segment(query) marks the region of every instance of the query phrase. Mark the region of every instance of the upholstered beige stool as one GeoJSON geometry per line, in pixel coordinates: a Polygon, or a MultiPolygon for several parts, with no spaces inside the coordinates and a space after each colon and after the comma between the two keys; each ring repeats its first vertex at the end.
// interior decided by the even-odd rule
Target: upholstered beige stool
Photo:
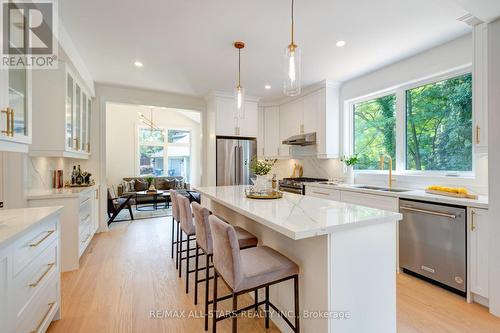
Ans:
{"type": "Polygon", "coordinates": [[[180,229],[179,222],[180,224],[179,208],[176,200],[177,192],[174,190],[170,190],[170,197],[172,208],[172,218],[171,251],[171,258],[175,257],[174,256],[174,244],[176,247],[176,268],[178,268],[178,257],[177,255],[178,247],[176,246],[178,242],[179,232],[179,227],[180,229]],[[177,225],[176,234],[177,239],[174,239],[175,225],[177,225]]]}
{"type": "MultiPolygon", "coordinates": [[[[213,250],[212,237],[209,222],[210,211],[206,208],[195,202],[192,202],[192,209],[195,217],[197,249],[196,253],[195,272],[195,304],[197,304],[198,296],[198,284],[205,281],[205,330],[208,330],[208,307],[213,301],[209,301],[209,286],[210,274],[209,269],[213,266],[209,266],[210,259],[212,258],[213,250]],[[202,250],[205,255],[206,266],[204,267],[205,271],[205,279],[198,279],[199,265],[199,255],[198,248],[202,250]]],[[[249,232],[239,227],[235,227],[237,238],[240,248],[248,248],[257,246],[258,242],[258,238],[249,232]]],[[[227,297],[221,299],[227,299],[233,295],[227,297]]]]}
{"type": "Polygon", "coordinates": [[[182,195],[176,194],[176,200],[179,208],[180,224],[180,235],[179,242],[180,248],[178,253],[179,261],[179,278],[182,274],[182,260],[185,260],[186,264],[186,293],[190,292],[189,291],[189,274],[195,271],[193,270],[189,270],[190,259],[196,257],[196,255],[191,255],[191,251],[196,250],[196,247],[191,247],[191,241],[196,240],[195,233],[195,225],[193,219],[193,215],[189,199],[182,195]],[[188,240],[183,240],[183,234],[185,234],[188,240]],[[183,249],[183,244],[186,243],[186,249],[183,249]],[[185,253],[184,257],[181,255],[185,253]]]}
{"type": "Polygon", "coordinates": [[[278,252],[268,247],[264,246],[240,250],[237,234],[234,227],[211,215],[209,221],[213,244],[214,283],[213,300],[213,333],[216,333],[217,322],[227,318],[232,318],[232,332],[237,333],[237,315],[245,311],[265,305],[265,326],[269,329],[269,308],[272,307],[287,323],[296,333],[300,332],[299,319],[299,288],[298,279],[299,269],[298,265],[278,252]],[[289,279],[294,279],[294,297],[295,301],[294,318],[294,324],[274,305],[269,300],[269,286],[289,279]],[[217,316],[217,284],[219,275],[232,292],[233,305],[231,315],[217,316]],[[237,296],[257,289],[265,287],[265,301],[259,302],[257,298],[254,305],[237,310],[237,296]]]}

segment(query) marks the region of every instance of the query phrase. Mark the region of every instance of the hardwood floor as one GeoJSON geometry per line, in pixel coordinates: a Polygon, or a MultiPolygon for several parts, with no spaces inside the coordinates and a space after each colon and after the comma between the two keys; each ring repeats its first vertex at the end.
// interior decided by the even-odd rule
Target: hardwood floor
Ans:
{"type": "MultiPolygon", "coordinates": [[[[72,333],[139,332],[143,333],[158,332],[203,332],[203,320],[201,316],[203,308],[203,287],[200,288],[200,304],[196,307],[193,302],[193,293],[186,295],[184,291],[184,279],[178,279],[174,261],[170,257],[169,234],[171,226],[169,218],[158,218],[115,224],[110,232],[96,235],[81,261],[81,266],[79,270],[62,274],[62,320],[52,323],[48,331],[52,333],[72,333]],[[153,318],[150,311],[160,311],[156,317],[169,310],[184,310],[186,315],[195,316],[190,318],[153,318]]],[[[407,275],[399,275],[398,280],[398,333],[434,332],[465,333],[489,333],[500,332],[500,319],[490,315],[486,309],[478,305],[467,304],[462,298],[407,275]]],[[[259,319],[242,318],[238,320],[239,332],[265,332],[263,320],[259,319]]],[[[221,332],[230,332],[230,321],[225,320],[217,324],[221,332]]],[[[242,298],[240,305],[250,304],[250,298],[242,298]]],[[[224,301],[222,308],[228,309],[231,301],[224,301]]],[[[273,325],[267,332],[279,332],[273,325]]]]}

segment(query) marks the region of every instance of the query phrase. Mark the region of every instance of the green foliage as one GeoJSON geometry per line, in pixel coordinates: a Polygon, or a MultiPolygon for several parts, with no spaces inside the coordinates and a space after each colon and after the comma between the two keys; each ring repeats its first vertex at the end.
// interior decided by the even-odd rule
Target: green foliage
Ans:
{"type": "MultiPolygon", "coordinates": [[[[406,91],[406,169],[412,170],[472,171],[472,74],[465,74],[454,78],[419,87],[406,91]]],[[[378,162],[381,155],[390,155],[395,162],[396,138],[396,95],[390,95],[357,104],[354,108],[354,153],[359,156],[359,162],[355,165],[355,169],[368,170],[378,169],[378,162]]]]}
{"type": "Polygon", "coordinates": [[[458,77],[408,90],[406,94],[407,104],[407,169],[414,170],[433,170],[472,171],[472,77],[470,73],[458,77]]]}
{"type": "Polygon", "coordinates": [[[150,186],[154,180],[154,178],[152,177],[145,177],[145,179],[148,183],[150,186]]]}
{"type": "Polygon", "coordinates": [[[359,161],[359,159],[358,155],[354,155],[352,156],[343,156],[341,159],[341,161],[345,163],[348,166],[352,166],[356,165],[359,161]]]}
{"type": "Polygon", "coordinates": [[[272,159],[258,160],[257,158],[253,158],[251,161],[250,165],[250,169],[255,175],[259,175],[263,176],[268,174],[271,170],[275,163],[276,163],[277,159],[270,160],[272,159]]]}
{"type": "Polygon", "coordinates": [[[358,156],[358,162],[355,166],[356,169],[365,170],[374,170],[379,168],[379,159],[381,154],[385,154],[391,156],[395,161],[395,153],[396,141],[395,130],[396,122],[395,109],[396,95],[390,95],[361,103],[355,105],[354,112],[354,150],[355,156],[358,156]]]}
{"type": "Polygon", "coordinates": [[[149,143],[153,142],[158,143],[163,143],[164,141],[164,134],[162,130],[152,129],[149,127],[141,127],[139,130],[139,142],[142,143],[149,143]]]}

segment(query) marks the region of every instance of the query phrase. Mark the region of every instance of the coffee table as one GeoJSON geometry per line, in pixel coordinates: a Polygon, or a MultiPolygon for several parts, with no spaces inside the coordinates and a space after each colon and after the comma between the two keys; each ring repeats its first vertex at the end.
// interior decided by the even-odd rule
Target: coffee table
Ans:
{"type": "Polygon", "coordinates": [[[136,192],[136,210],[141,211],[146,211],[157,210],[158,208],[158,200],[159,196],[161,198],[165,192],[166,191],[157,190],[159,191],[154,192],[142,191],[136,192]],[[139,197],[151,197],[154,203],[150,204],[140,204],[138,200],[139,197]]]}

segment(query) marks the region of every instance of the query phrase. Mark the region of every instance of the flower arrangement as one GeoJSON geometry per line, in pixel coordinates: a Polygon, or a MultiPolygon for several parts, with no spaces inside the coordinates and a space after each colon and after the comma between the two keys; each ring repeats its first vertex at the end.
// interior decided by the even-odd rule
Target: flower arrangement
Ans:
{"type": "Polygon", "coordinates": [[[154,177],[147,177],[143,178],[145,179],[149,186],[153,183],[154,179],[154,177]]]}
{"type": "Polygon", "coordinates": [[[264,176],[268,174],[277,161],[277,159],[270,159],[258,160],[257,158],[253,158],[250,164],[250,170],[256,175],[260,176],[264,176]]]}
{"type": "Polygon", "coordinates": [[[356,155],[348,156],[343,156],[341,159],[341,161],[345,163],[348,166],[353,166],[359,162],[359,158],[357,154],[356,155]]]}

